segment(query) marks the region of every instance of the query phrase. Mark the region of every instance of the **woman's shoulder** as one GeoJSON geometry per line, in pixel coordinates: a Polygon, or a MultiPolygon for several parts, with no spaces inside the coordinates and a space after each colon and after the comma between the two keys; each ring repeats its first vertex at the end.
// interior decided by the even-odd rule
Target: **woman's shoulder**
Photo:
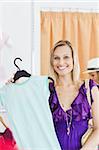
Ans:
{"type": "Polygon", "coordinates": [[[84,85],[84,80],[78,80],[80,81],[76,81],[75,85],[78,90],[84,85]]]}
{"type": "Polygon", "coordinates": [[[48,77],[49,87],[50,92],[54,92],[55,89],[54,80],[52,77],[48,77]]]}
{"type": "Polygon", "coordinates": [[[52,77],[48,76],[48,79],[49,83],[54,83],[54,79],[52,77]]]}

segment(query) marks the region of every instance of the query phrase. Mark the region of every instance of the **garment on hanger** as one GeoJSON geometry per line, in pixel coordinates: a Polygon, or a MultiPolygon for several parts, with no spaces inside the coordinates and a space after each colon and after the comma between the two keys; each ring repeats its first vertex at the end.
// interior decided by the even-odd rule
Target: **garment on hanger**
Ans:
{"type": "Polygon", "coordinates": [[[16,147],[16,143],[12,134],[11,130],[9,128],[5,128],[7,129],[2,133],[0,133],[0,150],[18,150],[17,145],[16,147]]]}
{"type": "Polygon", "coordinates": [[[48,100],[50,95],[49,88],[48,77],[46,76],[31,76],[25,81],[21,83],[12,83],[3,87],[0,91],[0,105],[2,105],[6,108],[10,125],[17,144],[18,144],[19,150],[21,149],[28,150],[26,149],[33,150],[61,150],[57,139],[53,124],[53,122],[48,100]]]}
{"type": "Polygon", "coordinates": [[[0,116],[0,122],[1,122],[5,129],[5,131],[1,132],[0,133],[0,150],[18,150],[18,148],[16,144],[15,140],[11,131],[7,126],[5,122],[4,121],[2,116],[0,116]]]}

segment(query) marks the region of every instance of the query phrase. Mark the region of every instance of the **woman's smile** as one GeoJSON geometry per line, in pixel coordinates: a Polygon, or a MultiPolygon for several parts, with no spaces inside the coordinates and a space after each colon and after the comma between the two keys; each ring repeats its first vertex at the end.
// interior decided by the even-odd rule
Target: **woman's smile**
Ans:
{"type": "Polygon", "coordinates": [[[67,66],[57,66],[57,68],[61,71],[63,71],[68,68],[69,65],[65,65],[67,66]]]}

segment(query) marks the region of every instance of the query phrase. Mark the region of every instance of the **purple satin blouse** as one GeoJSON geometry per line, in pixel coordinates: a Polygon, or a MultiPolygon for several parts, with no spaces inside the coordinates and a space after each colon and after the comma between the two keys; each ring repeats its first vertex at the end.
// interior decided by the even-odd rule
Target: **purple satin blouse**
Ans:
{"type": "MultiPolygon", "coordinates": [[[[88,121],[91,117],[92,119],[91,110],[90,112],[91,107],[88,102],[87,98],[86,93],[85,83],[83,83],[79,89],[78,95],[76,97],[73,101],[70,108],[65,112],[62,108],[59,102],[57,94],[55,89],[54,82],[50,82],[49,85],[50,95],[49,99],[49,103],[52,114],[53,121],[55,129],[56,134],[62,150],[80,150],[81,146],[82,148],[81,141],[82,137],[87,130],[88,128],[88,121]]],[[[89,82],[90,90],[91,92],[92,87],[97,85],[92,81],[94,80],[90,80],[89,82]]],[[[91,104],[93,103],[93,99],[90,91],[91,99],[91,104]]]]}

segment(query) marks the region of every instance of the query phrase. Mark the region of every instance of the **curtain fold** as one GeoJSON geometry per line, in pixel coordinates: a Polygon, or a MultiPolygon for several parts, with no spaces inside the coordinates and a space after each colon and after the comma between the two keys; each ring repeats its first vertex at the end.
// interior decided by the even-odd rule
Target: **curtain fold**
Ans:
{"type": "Polygon", "coordinates": [[[41,12],[41,74],[44,75],[48,74],[49,66],[50,51],[52,47],[57,41],[62,40],[68,40],[71,42],[74,49],[78,53],[81,70],[81,78],[85,78],[87,76],[82,73],[86,68],[87,62],[90,58],[97,57],[99,57],[99,41],[98,43],[99,35],[99,13],[91,13],[69,12],[41,12]]]}

